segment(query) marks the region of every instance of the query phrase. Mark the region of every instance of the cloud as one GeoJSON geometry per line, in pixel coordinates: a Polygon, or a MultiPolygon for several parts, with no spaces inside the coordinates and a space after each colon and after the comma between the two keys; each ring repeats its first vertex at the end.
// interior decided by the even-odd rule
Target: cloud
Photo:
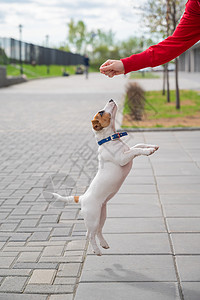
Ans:
{"type": "Polygon", "coordinates": [[[9,5],[13,3],[19,3],[17,4],[21,3],[25,3],[29,2],[29,3],[33,1],[31,0],[1,0],[1,4],[5,4],[3,3],[8,4],[9,4],[9,5]]]}
{"type": "Polygon", "coordinates": [[[4,13],[0,11],[0,22],[1,24],[5,22],[5,17],[4,13]]]}
{"type": "Polygon", "coordinates": [[[67,24],[72,17],[75,20],[83,20],[89,30],[94,30],[101,29],[107,31],[111,29],[116,33],[116,38],[124,39],[126,37],[137,32],[137,35],[140,31],[138,18],[134,11],[133,6],[134,2],[138,3],[137,0],[115,1],[117,0],[52,0],[1,0],[0,27],[0,36],[13,36],[14,38],[18,38],[18,24],[23,24],[23,36],[25,40],[35,43],[44,43],[44,38],[46,34],[50,34],[50,43],[59,44],[65,40],[66,40],[67,30],[67,24]]]}

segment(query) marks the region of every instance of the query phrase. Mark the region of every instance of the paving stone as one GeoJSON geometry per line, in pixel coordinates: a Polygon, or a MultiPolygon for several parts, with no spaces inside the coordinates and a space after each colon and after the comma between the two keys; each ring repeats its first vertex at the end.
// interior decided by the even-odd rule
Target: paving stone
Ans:
{"type": "MultiPolygon", "coordinates": [[[[176,184],[177,186],[181,184],[186,186],[194,184],[193,185],[199,184],[200,180],[200,176],[157,176],[156,179],[158,186],[160,185],[164,185],[169,186],[167,185],[172,185],[176,184]]],[[[181,190],[184,188],[182,185],[181,190]]],[[[178,193],[180,192],[179,190],[178,193]]]]}
{"type": "Polygon", "coordinates": [[[168,282],[128,282],[130,283],[122,282],[114,282],[106,283],[100,282],[102,283],[80,283],[74,300],[102,300],[102,293],[104,298],[105,299],[114,300],[118,299],[123,300],[133,299],[142,300],[146,299],[151,300],[180,300],[177,284],[168,282]]]}
{"type": "Polygon", "coordinates": [[[54,284],[69,284],[73,285],[76,284],[77,278],[75,277],[56,277],[54,281],[54,284]]]}
{"type": "Polygon", "coordinates": [[[53,268],[53,270],[46,270],[40,269],[42,270],[34,270],[32,275],[30,279],[28,284],[52,284],[53,281],[56,274],[56,272],[53,268]]]}
{"type": "Polygon", "coordinates": [[[20,233],[16,232],[10,237],[10,241],[27,241],[27,240],[31,235],[31,233],[20,233]]]}
{"type": "MultiPolygon", "coordinates": [[[[155,184],[155,180],[153,176],[144,176],[146,177],[142,176],[141,177],[139,176],[135,176],[133,171],[133,175],[132,177],[130,173],[129,174],[129,175],[125,180],[123,184],[123,186],[126,185],[137,185],[139,184],[144,186],[145,185],[153,185],[155,184]]],[[[142,164],[137,168],[141,169],[142,164]]],[[[151,170],[151,165],[150,168],[151,170]]]]}
{"type": "Polygon", "coordinates": [[[119,194],[117,193],[110,201],[109,203],[114,204],[151,204],[159,204],[158,194],[151,194],[151,196],[150,198],[148,194],[119,194]]]}
{"type": "Polygon", "coordinates": [[[66,241],[53,241],[49,240],[47,241],[35,241],[31,242],[33,241],[28,242],[28,246],[32,248],[40,246],[44,247],[45,246],[62,246],[64,247],[66,243],[66,241]]]}
{"type": "Polygon", "coordinates": [[[0,271],[0,276],[25,276],[30,275],[31,271],[31,269],[5,269],[1,268],[0,271]]]}
{"type": "Polygon", "coordinates": [[[174,247],[175,254],[200,254],[200,234],[198,233],[193,233],[195,234],[189,233],[190,234],[185,233],[187,234],[171,234],[172,238],[173,247],[174,247]]]}
{"type": "Polygon", "coordinates": [[[86,232],[86,228],[84,223],[78,223],[80,224],[76,224],[74,227],[73,232],[77,232],[76,231],[80,232],[81,231],[86,232]]]}
{"type": "Polygon", "coordinates": [[[105,255],[98,258],[97,256],[89,255],[86,259],[84,266],[84,271],[81,277],[81,282],[131,282],[135,281],[136,282],[140,281],[144,282],[161,281],[171,281],[176,282],[176,277],[172,257],[169,255],[105,255]]]}
{"type": "Polygon", "coordinates": [[[186,204],[184,205],[191,204],[189,205],[195,204],[199,204],[199,195],[200,194],[196,193],[191,195],[189,194],[161,194],[160,197],[162,203],[166,205],[167,204],[171,204],[175,205],[179,204],[186,204]]]}
{"type": "MultiPolygon", "coordinates": [[[[2,235],[0,237],[0,242],[4,242],[8,241],[9,237],[10,239],[11,233],[7,232],[9,233],[2,233],[2,235]],[[3,236],[3,234],[4,234],[4,235],[3,236]]],[[[3,245],[3,244],[2,243],[2,245],[3,245]]]]}
{"type": "Polygon", "coordinates": [[[184,300],[199,300],[200,298],[200,286],[199,282],[182,282],[182,286],[184,298],[184,300]]]}
{"type": "Polygon", "coordinates": [[[50,300],[72,300],[73,298],[73,294],[66,294],[64,295],[51,295],[49,299],[50,300]]]}
{"type": "Polygon", "coordinates": [[[106,222],[103,228],[103,232],[106,233],[122,233],[151,232],[166,232],[166,230],[164,222],[162,218],[107,218],[106,222]]]}
{"type": "MultiPolygon", "coordinates": [[[[83,252],[87,245],[86,239],[75,242],[75,235],[85,234],[82,225],[77,225],[71,237],[62,230],[78,221],[80,205],[70,205],[63,208],[53,207],[40,195],[45,179],[58,172],[69,173],[84,190],[97,169],[97,146],[90,127],[91,115],[101,107],[112,95],[119,103],[126,81],[118,77],[109,82],[105,77],[106,92],[102,94],[102,74],[90,75],[90,79],[87,83],[83,77],[79,78],[79,89],[77,90],[77,77],[70,77],[70,84],[66,86],[66,79],[62,78],[30,82],[7,89],[2,89],[0,98],[2,111],[1,123],[6,130],[1,132],[2,147],[0,153],[1,168],[0,179],[3,184],[3,193],[7,198],[0,198],[1,208],[0,219],[2,223],[0,241],[0,257],[38,261],[37,257],[50,246],[61,246],[64,250],[57,256],[43,256],[43,262],[35,263],[31,261],[14,261],[10,266],[15,263],[14,270],[6,267],[0,269],[0,277],[31,277],[33,270],[55,271],[59,268],[61,275],[55,278],[55,284],[29,284],[25,294],[13,292],[0,293],[0,297],[6,295],[2,300],[35,299],[55,300],[72,299],[76,277],[82,267],[80,251],[83,252]],[[92,163],[88,164],[76,151],[86,144],[92,163]],[[69,276],[69,259],[77,265],[78,269],[71,267],[73,277],[69,276]],[[11,236],[21,239],[12,242],[8,240],[11,236]],[[26,240],[26,234],[33,235],[26,240]],[[65,284],[66,276],[70,284],[65,284]],[[83,93],[87,99],[87,106],[84,99],[83,93]],[[33,127],[32,119],[36,120],[33,127]],[[75,158],[78,165],[74,165],[75,158]],[[23,267],[28,269],[15,269],[23,267]],[[68,265],[68,270],[63,267],[68,265]],[[59,94],[59,105],[57,99],[59,94]]],[[[140,142],[158,143],[160,147],[159,153],[150,157],[140,157],[134,160],[134,165],[121,190],[111,201],[108,221],[108,232],[112,241],[118,242],[117,235],[122,233],[120,245],[108,251],[121,251],[127,242],[125,238],[129,235],[134,237],[135,244],[128,238],[128,252],[137,250],[138,255],[106,255],[100,258],[90,255],[87,259],[93,259],[89,269],[86,261],[86,271],[91,280],[96,280],[97,276],[103,278],[101,283],[94,282],[82,283],[87,287],[81,296],[83,300],[84,293],[93,299],[102,299],[102,289],[100,294],[100,286],[104,288],[104,298],[127,299],[133,298],[142,299],[166,300],[179,299],[173,262],[171,255],[159,255],[159,251],[167,249],[165,229],[162,222],[163,218],[155,185],[155,178],[161,191],[160,198],[167,217],[187,218],[185,225],[172,221],[168,223],[170,229],[193,230],[197,233],[197,223],[193,222],[194,217],[199,218],[199,193],[198,178],[200,174],[199,154],[200,146],[200,131],[193,132],[168,132],[130,133],[130,146],[140,142]],[[143,245],[152,255],[138,254],[143,245]],[[144,282],[124,282],[126,277],[132,280],[144,280],[144,282]],[[149,236],[153,236],[151,246],[149,236]],[[164,282],[153,282],[160,279],[164,282]],[[110,280],[118,282],[107,282],[110,280]]],[[[181,240],[172,237],[175,249],[181,247],[187,254],[191,246],[197,253],[197,246],[194,238],[180,238],[191,245],[184,245],[181,240]]],[[[185,298],[193,298],[198,295],[198,290],[194,285],[184,287],[185,282],[181,282],[185,298]]],[[[199,265],[198,261],[191,261],[191,274],[196,281],[198,273],[194,266],[199,265]]],[[[178,260],[181,277],[189,263],[178,260]]],[[[158,81],[145,82],[145,88],[158,86],[158,81]]]]}
{"type": "Polygon", "coordinates": [[[54,256],[55,257],[48,256],[46,257],[44,256],[40,258],[39,262],[54,262],[61,263],[78,262],[83,262],[83,256],[63,256],[65,257],[61,256],[56,257],[54,256]]]}
{"type": "Polygon", "coordinates": [[[131,193],[132,194],[136,193],[135,194],[143,193],[144,194],[155,194],[157,193],[155,185],[129,185],[123,184],[121,188],[120,189],[119,193],[127,194],[131,193]]]}
{"type": "Polygon", "coordinates": [[[0,253],[0,257],[16,257],[17,256],[19,252],[5,252],[1,251],[0,253]]]}
{"type": "Polygon", "coordinates": [[[53,229],[53,233],[52,231],[51,236],[65,236],[69,235],[71,231],[71,227],[68,227],[64,228],[57,228],[53,229]]]}
{"type": "Polygon", "coordinates": [[[110,204],[112,205],[108,205],[107,212],[108,218],[117,218],[121,217],[121,218],[140,217],[161,217],[162,215],[161,209],[160,209],[159,205],[139,205],[141,204],[135,205],[117,205],[119,204],[114,205],[110,204]]]}
{"type": "Polygon", "coordinates": [[[74,286],[72,285],[48,285],[44,284],[40,285],[36,284],[28,284],[25,289],[25,293],[46,294],[58,294],[73,293],[74,291],[74,286]]]}
{"type": "Polygon", "coordinates": [[[64,254],[64,256],[69,256],[67,257],[74,256],[82,256],[84,254],[84,250],[80,251],[81,250],[77,251],[66,251],[64,254]]]}
{"type": "Polygon", "coordinates": [[[80,271],[81,265],[80,263],[68,263],[66,264],[60,264],[57,274],[58,277],[76,277],[78,276],[80,271]]]}
{"type": "Polygon", "coordinates": [[[40,263],[41,262],[36,263],[30,262],[16,262],[14,266],[13,267],[13,268],[18,269],[57,269],[58,267],[58,263],[47,262],[46,264],[46,262],[40,263]]]}
{"type": "Polygon", "coordinates": [[[169,231],[173,233],[174,232],[185,232],[190,233],[199,232],[200,234],[200,218],[168,218],[167,221],[169,229],[169,231]]]}
{"type": "Polygon", "coordinates": [[[71,241],[67,244],[67,248],[65,248],[69,251],[74,251],[81,250],[85,249],[87,241],[85,239],[83,240],[79,240],[71,241]]]}
{"type": "Polygon", "coordinates": [[[158,189],[161,194],[178,194],[178,193],[182,194],[187,193],[191,195],[192,194],[200,193],[200,185],[198,184],[194,184],[190,183],[186,184],[180,183],[169,184],[165,183],[166,184],[158,184],[158,189]]]}
{"type": "Polygon", "coordinates": [[[42,223],[46,223],[50,222],[57,223],[58,219],[59,216],[57,215],[45,215],[44,217],[43,215],[40,222],[42,223]]]}
{"type": "Polygon", "coordinates": [[[39,295],[33,294],[35,295],[23,294],[7,293],[0,293],[0,300],[47,300],[47,295],[39,295]]]}
{"type": "MultiPolygon", "coordinates": [[[[155,173],[156,176],[185,176],[183,175],[188,176],[193,175],[191,176],[198,175],[199,177],[200,173],[200,170],[196,165],[194,162],[175,162],[177,161],[169,162],[158,162],[154,161],[153,164],[153,166],[155,173]]],[[[182,156],[179,154],[180,159],[182,159],[182,156]]]]}
{"type": "Polygon", "coordinates": [[[17,208],[13,210],[12,215],[20,215],[25,214],[23,215],[27,214],[27,213],[30,208],[31,207],[19,207],[21,208],[17,208]]]}
{"type": "Polygon", "coordinates": [[[199,269],[200,261],[200,256],[195,256],[190,255],[186,256],[176,256],[177,263],[181,281],[200,281],[200,267],[199,269]]]}
{"type": "MultiPolygon", "coordinates": [[[[112,254],[124,254],[122,255],[129,254],[171,254],[171,250],[168,238],[168,235],[164,233],[157,233],[149,234],[143,233],[141,234],[105,234],[104,236],[110,247],[110,248],[105,250],[103,249],[102,248],[102,252],[109,255],[112,254]]],[[[93,253],[91,249],[91,247],[89,247],[89,254],[93,253]]]]}
{"type": "Polygon", "coordinates": [[[30,241],[43,241],[48,239],[50,234],[51,233],[47,232],[43,231],[44,232],[34,232],[30,239],[30,241]]]}
{"type": "Polygon", "coordinates": [[[64,219],[68,220],[71,219],[75,219],[78,211],[78,209],[74,209],[76,210],[66,211],[68,212],[63,212],[61,215],[60,220],[66,220],[64,219]]]}
{"type": "Polygon", "coordinates": [[[25,252],[21,253],[17,260],[19,262],[36,262],[38,259],[41,253],[39,252],[25,252]]]}
{"type": "Polygon", "coordinates": [[[0,288],[0,292],[22,292],[24,288],[25,284],[27,281],[28,277],[13,277],[7,276],[9,277],[6,277],[2,284],[0,288]]]}
{"type": "Polygon", "coordinates": [[[42,254],[42,256],[52,256],[50,257],[57,256],[61,256],[61,255],[63,251],[64,247],[63,245],[61,246],[49,246],[45,248],[42,254]]]}
{"type": "Polygon", "coordinates": [[[3,251],[8,252],[35,252],[42,251],[43,249],[43,247],[42,247],[36,246],[38,247],[24,246],[20,247],[19,245],[19,247],[15,246],[17,247],[11,246],[12,247],[6,246],[8,247],[4,247],[3,251]]]}
{"type": "Polygon", "coordinates": [[[1,225],[0,229],[1,233],[3,231],[12,231],[13,232],[19,224],[17,223],[5,223],[1,225]]]}
{"type": "Polygon", "coordinates": [[[0,249],[2,249],[6,242],[0,242],[0,249]]]}
{"type": "Polygon", "coordinates": [[[37,222],[38,224],[38,219],[26,219],[28,220],[23,220],[20,225],[20,227],[32,227],[36,226],[37,222]]]}
{"type": "Polygon", "coordinates": [[[187,204],[189,205],[164,205],[164,210],[166,218],[167,217],[200,217],[200,214],[199,205],[193,205],[187,204]]]}
{"type": "Polygon", "coordinates": [[[0,268],[9,268],[14,261],[15,259],[15,257],[0,257],[0,268]]]}

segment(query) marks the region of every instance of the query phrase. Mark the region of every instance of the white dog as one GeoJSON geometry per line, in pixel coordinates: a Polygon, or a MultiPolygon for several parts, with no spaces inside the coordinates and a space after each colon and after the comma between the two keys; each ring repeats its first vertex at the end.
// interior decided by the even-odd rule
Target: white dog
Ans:
{"type": "Polygon", "coordinates": [[[97,113],[92,121],[93,128],[99,147],[98,151],[100,156],[98,156],[99,162],[98,171],[86,192],[80,196],[73,196],[63,197],[55,193],[52,194],[58,199],[66,201],[69,203],[74,201],[81,204],[81,209],[87,230],[87,236],[90,240],[94,253],[101,256],[101,252],[97,245],[95,237],[99,237],[100,245],[107,250],[109,247],[102,234],[102,229],[106,219],[106,204],[118,191],[131,169],[132,165],[132,160],[139,155],[145,155],[147,156],[152,154],[160,147],[152,145],[139,144],[133,147],[129,148],[128,145],[123,142],[120,137],[128,134],[126,133],[116,133],[115,126],[115,117],[117,109],[116,103],[111,99],[106,105],[105,108],[97,113]]]}

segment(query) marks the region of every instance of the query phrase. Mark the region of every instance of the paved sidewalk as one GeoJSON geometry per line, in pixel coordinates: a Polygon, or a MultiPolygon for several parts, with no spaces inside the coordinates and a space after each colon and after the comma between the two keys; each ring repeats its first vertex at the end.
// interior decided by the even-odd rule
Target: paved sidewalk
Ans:
{"type": "MultiPolygon", "coordinates": [[[[38,80],[0,90],[0,135],[1,139],[0,174],[0,300],[73,300],[76,291],[75,300],[85,300],[115,299],[126,300],[133,299],[176,300],[200,300],[200,274],[199,270],[200,256],[200,159],[199,155],[200,145],[200,132],[180,132],[134,133],[127,138],[130,145],[140,142],[157,143],[161,148],[152,158],[140,157],[135,160],[133,169],[119,193],[109,204],[108,217],[104,231],[111,250],[103,250],[103,257],[97,257],[92,254],[85,238],[85,230],[79,206],[75,204],[63,207],[58,203],[53,204],[49,198],[41,192],[50,188],[62,193],[84,192],[95,173],[97,166],[96,144],[91,129],[90,119],[111,97],[120,103],[124,92],[127,78],[123,76],[109,79],[100,74],[91,74],[88,82],[83,76],[75,77],[38,80]],[[51,186],[52,181],[55,187],[51,186]]],[[[161,80],[155,80],[150,84],[152,89],[160,89],[161,80]]],[[[197,89],[197,82],[184,79],[189,87],[197,89]]],[[[143,87],[149,85],[146,80],[143,87]]]]}

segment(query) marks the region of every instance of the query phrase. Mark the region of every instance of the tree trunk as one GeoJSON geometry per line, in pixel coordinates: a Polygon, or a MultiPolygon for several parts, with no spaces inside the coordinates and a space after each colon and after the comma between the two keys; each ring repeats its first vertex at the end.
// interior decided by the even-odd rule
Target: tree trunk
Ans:
{"type": "Polygon", "coordinates": [[[180,109],[180,97],[179,90],[178,75],[178,58],[176,58],[175,61],[175,73],[176,89],[176,109],[180,109]]]}
{"type": "Polygon", "coordinates": [[[163,86],[162,95],[165,95],[165,88],[166,74],[166,65],[164,65],[163,72],[163,86]]]}
{"type": "Polygon", "coordinates": [[[166,71],[167,85],[167,102],[170,103],[170,94],[169,79],[169,75],[168,66],[168,62],[166,65],[166,71]]]}

